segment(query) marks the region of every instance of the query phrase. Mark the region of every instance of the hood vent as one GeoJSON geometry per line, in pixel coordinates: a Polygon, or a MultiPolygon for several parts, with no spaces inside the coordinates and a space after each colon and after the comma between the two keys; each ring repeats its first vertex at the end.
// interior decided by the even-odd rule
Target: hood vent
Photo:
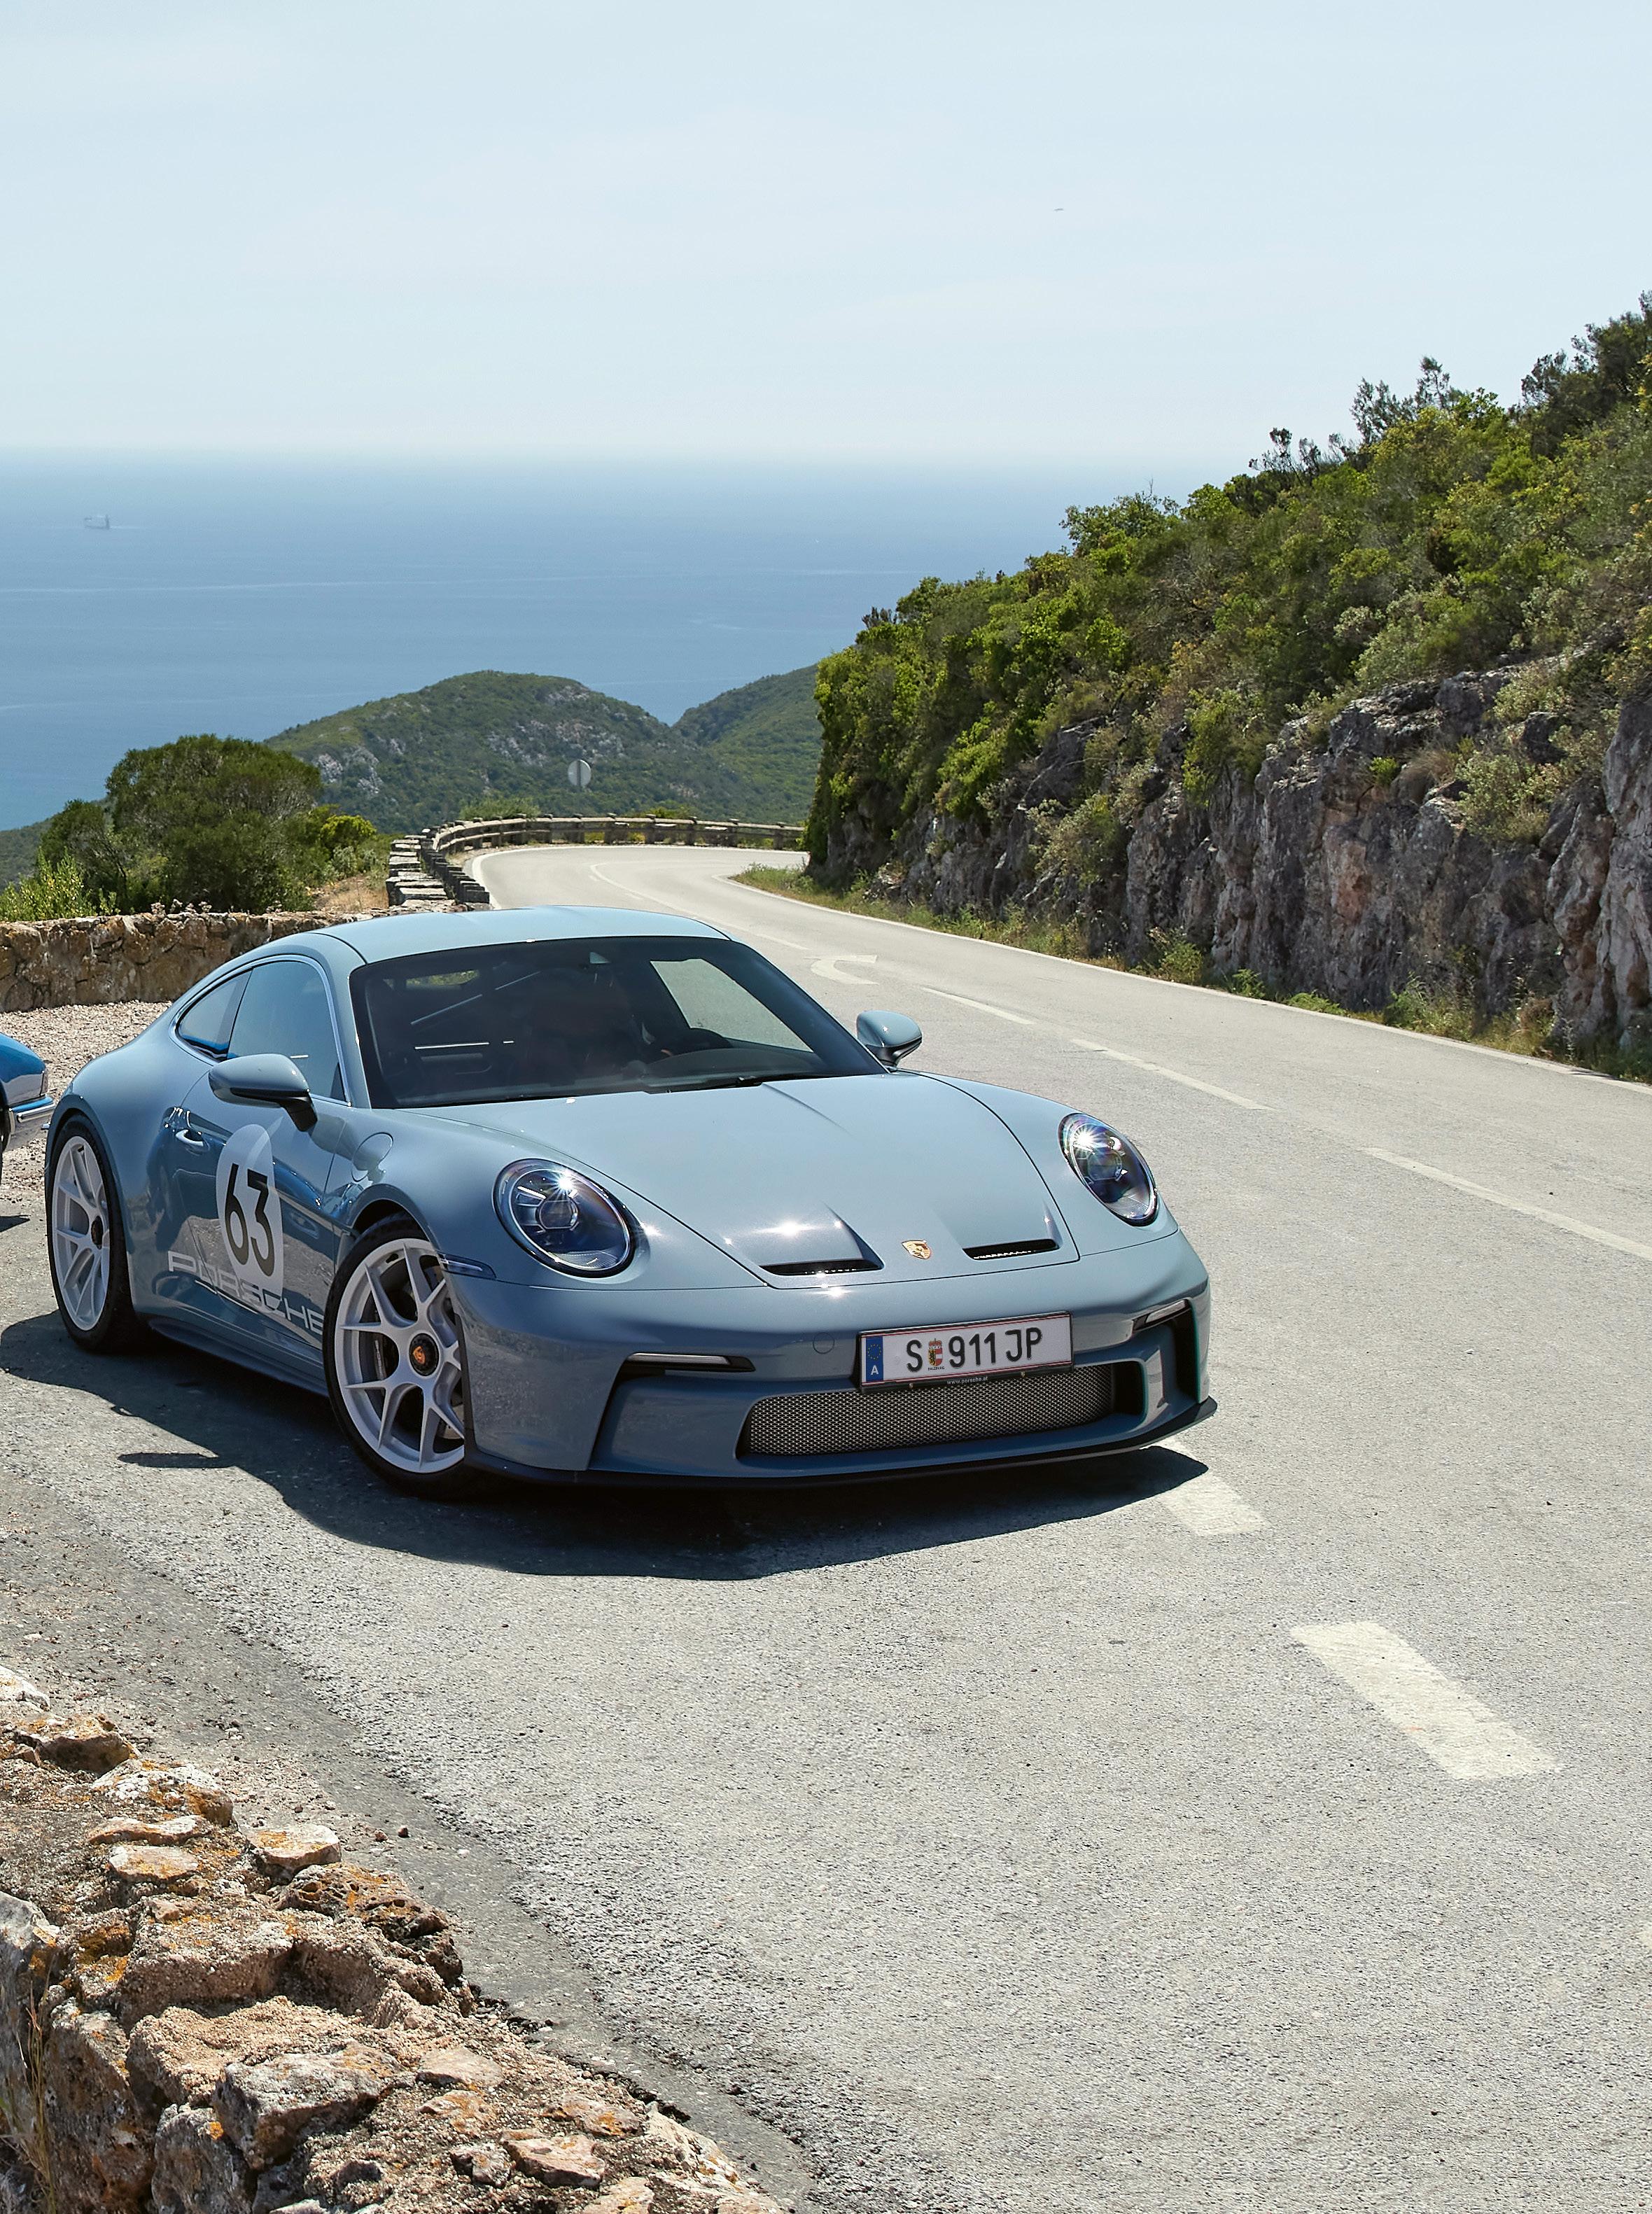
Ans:
{"type": "Polygon", "coordinates": [[[1058,1240],[1051,1236],[998,1244],[964,1247],[967,1257],[974,1260],[983,1261],[1035,1255],[1058,1250],[1058,1240]]]}
{"type": "Polygon", "coordinates": [[[799,1261],[762,1264],[766,1274],[783,1277],[799,1277],[820,1275],[830,1275],[878,1270],[882,1263],[869,1256],[862,1255],[854,1258],[813,1261],[799,1261]]]}

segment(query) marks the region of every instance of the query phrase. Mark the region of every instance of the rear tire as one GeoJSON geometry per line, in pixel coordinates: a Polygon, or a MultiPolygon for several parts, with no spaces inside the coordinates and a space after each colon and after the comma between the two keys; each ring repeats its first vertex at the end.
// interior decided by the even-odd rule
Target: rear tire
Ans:
{"type": "Polygon", "coordinates": [[[89,1122],[78,1115],[67,1118],[54,1135],[46,1177],[48,1262],[58,1311],[68,1335],[83,1349],[100,1354],[134,1349],[146,1335],[132,1307],[122,1211],[117,1183],[101,1144],[89,1122]]]}
{"type": "Polygon", "coordinates": [[[412,1219],[396,1216],[376,1224],[348,1248],[337,1271],[325,1319],[324,1349],[328,1392],[339,1425],[358,1453],[382,1479],[395,1488],[429,1498],[447,1499],[466,1495],[474,1486],[468,1470],[468,1375],[462,1334],[440,1256],[412,1219]]]}

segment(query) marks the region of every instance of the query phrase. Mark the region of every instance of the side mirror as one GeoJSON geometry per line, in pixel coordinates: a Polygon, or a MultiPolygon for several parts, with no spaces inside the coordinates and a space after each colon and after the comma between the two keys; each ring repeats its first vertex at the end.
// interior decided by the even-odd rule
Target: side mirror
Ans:
{"type": "Polygon", "coordinates": [[[862,1012],[857,1018],[857,1035],[861,1044],[891,1069],[923,1043],[921,1025],[908,1015],[885,1011],[862,1012]]]}
{"type": "Polygon", "coordinates": [[[308,1084],[293,1061],[280,1054],[257,1054],[233,1057],[209,1069],[209,1086],[216,1097],[223,1101],[272,1105],[285,1110],[299,1129],[311,1130],[318,1118],[308,1084]]]}

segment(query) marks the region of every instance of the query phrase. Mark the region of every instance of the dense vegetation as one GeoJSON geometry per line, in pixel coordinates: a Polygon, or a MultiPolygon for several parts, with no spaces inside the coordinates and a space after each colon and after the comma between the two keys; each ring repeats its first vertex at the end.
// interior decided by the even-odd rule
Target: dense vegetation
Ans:
{"type": "Polygon", "coordinates": [[[469,814],[641,812],[658,806],[719,818],[800,820],[812,789],[819,746],[811,667],[762,680],[693,708],[671,727],[639,708],[566,679],[481,670],[339,713],[279,734],[270,744],[317,765],[329,796],[389,831],[403,832],[469,814]],[[581,757],[592,764],[592,781],[583,792],[569,785],[568,764],[581,757]]]}
{"type": "Polygon", "coordinates": [[[1167,737],[1176,741],[1187,796],[1201,803],[1223,773],[1254,774],[1271,738],[1294,717],[1318,730],[1346,700],[1390,682],[1516,660],[1530,664],[1498,703],[1505,725],[1543,707],[1553,714],[1553,760],[1538,765],[1493,733],[1466,753],[1460,768],[1472,821],[1496,837],[1535,837],[1557,792],[1598,764],[1618,701],[1652,666],[1652,294],[1637,309],[1535,364],[1514,404],[1459,388],[1430,359],[1409,395],[1363,382],[1352,407],[1354,433],[1320,445],[1281,429],[1247,472],[1178,501],[1142,493],[1067,512],[1068,549],[1031,556],[1019,572],[951,584],[927,578],[892,609],[873,609],[852,646],[822,664],[817,689],[825,743],[809,841],[818,866],[832,832],[853,821],[860,858],[890,852],[919,810],[933,804],[960,816],[988,813],[994,786],[1060,728],[1089,723],[1086,794],[1062,829],[1073,865],[1103,866],[1129,835],[1153,761],[1167,737]]]}
{"type": "Polygon", "coordinates": [[[125,912],[174,900],[224,908],[261,910],[305,904],[316,886],[365,866],[381,843],[371,823],[321,803],[321,774],[311,765],[257,743],[209,735],[187,736],[164,746],[129,751],[112,770],[103,801],[72,801],[42,827],[34,872],[0,892],[0,919],[41,919],[53,914],[125,912]]]}

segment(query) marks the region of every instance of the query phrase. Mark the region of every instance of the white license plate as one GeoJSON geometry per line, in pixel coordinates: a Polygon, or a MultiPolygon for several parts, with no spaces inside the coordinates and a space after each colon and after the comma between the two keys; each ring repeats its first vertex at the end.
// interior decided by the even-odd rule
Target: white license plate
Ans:
{"type": "Polygon", "coordinates": [[[907,1330],[862,1334],[860,1337],[858,1379],[863,1387],[1017,1372],[1072,1363],[1071,1316],[1062,1313],[927,1330],[907,1330]]]}

